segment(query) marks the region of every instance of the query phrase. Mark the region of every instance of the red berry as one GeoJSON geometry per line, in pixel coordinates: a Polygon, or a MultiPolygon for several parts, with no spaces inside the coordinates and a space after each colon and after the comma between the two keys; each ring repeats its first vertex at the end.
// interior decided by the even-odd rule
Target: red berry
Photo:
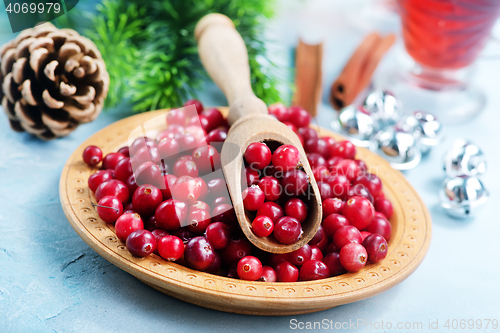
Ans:
{"type": "Polygon", "coordinates": [[[373,233],[366,231],[360,231],[360,233],[362,237],[362,241],[364,241],[365,240],[367,236],[371,235],[373,233]]]}
{"type": "Polygon", "coordinates": [[[203,110],[202,115],[207,119],[208,123],[205,130],[208,132],[218,127],[223,125],[224,121],[224,117],[220,111],[214,108],[211,109],[203,110]]]}
{"type": "Polygon", "coordinates": [[[293,131],[296,132],[298,131],[297,127],[292,122],[286,121],[284,122],[283,123],[293,131]]]}
{"type": "Polygon", "coordinates": [[[364,185],[368,190],[374,199],[375,198],[376,198],[382,190],[382,183],[379,177],[374,174],[366,173],[364,173],[356,178],[353,183],[353,185],[360,184],[364,185]]]}
{"type": "Polygon", "coordinates": [[[183,241],[177,236],[168,235],[163,237],[158,241],[157,246],[159,255],[164,259],[168,261],[175,261],[181,258],[184,252],[185,248],[183,241]]]}
{"type": "Polygon", "coordinates": [[[218,197],[214,199],[210,206],[215,207],[216,207],[223,204],[228,205],[232,207],[232,203],[230,199],[228,197],[222,196],[224,197],[218,197]]]}
{"type": "Polygon", "coordinates": [[[186,107],[192,105],[194,105],[195,108],[197,113],[199,114],[203,111],[203,107],[202,103],[198,100],[196,99],[191,99],[187,101],[186,101],[183,106],[186,107]]]}
{"type": "Polygon", "coordinates": [[[114,170],[115,170],[115,178],[125,183],[128,179],[133,173],[132,166],[130,158],[127,157],[119,161],[114,170]]]}
{"type": "Polygon", "coordinates": [[[208,189],[211,197],[229,197],[229,193],[226,184],[225,179],[220,178],[216,178],[209,181],[207,184],[208,189]]]}
{"type": "Polygon", "coordinates": [[[259,172],[256,170],[246,167],[245,170],[245,175],[247,183],[247,186],[256,185],[259,183],[259,172]]]}
{"type": "Polygon", "coordinates": [[[257,212],[256,216],[260,216],[263,215],[268,217],[275,223],[282,217],[284,216],[284,212],[283,208],[279,205],[273,202],[265,202],[259,209],[257,212]]]}
{"type": "Polygon", "coordinates": [[[269,114],[270,114],[276,117],[279,121],[284,122],[288,120],[290,115],[288,108],[284,105],[280,103],[276,103],[269,106],[268,109],[269,114]]]}
{"type": "Polygon", "coordinates": [[[352,272],[356,272],[362,269],[366,264],[368,256],[365,248],[361,244],[355,243],[349,243],[344,246],[340,251],[339,256],[339,260],[341,264],[347,271],[352,272]]]}
{"type": "Polygon", "coordinates": [[[92,192],[94,192],[97,190],[98,186],[107,181],[113,179],[113,174],[114,174],[112,170],[100,170],[90,176],[88,180],[88,185],[92,192]]]}
{"type": "Polygon", "coordinates": [[[323,166],[319,166],[321,167],[317,167],[313,168],[313,173],[314,177],[317,182],[322,181],[328,181],[328,180],[330,176],[330,172],[329,172],[327,167],[323,166]]]}
{"type": "Polygon", "coordinates": [[[322,251],[325,249],[328,243],[328,239],[324,231],[324,228],[320,225],[318,229],[318,230],[314,236],[309,242],[308,244],[312,246],[316,246],[322,251]]]}
{"type": "Polygon", "coordinates": [[[383,213],[387,219],[390,219],[393,214],[393,207],[391,203],[388,199],[382,198],[377,198],[374,202],[375,211],[383,213]]]}
{"type": "Polygon", "coordinates": [[[259,180],[258,185],[263,192],[265,196],[265,200],[268,201],[275,201],[279,199],[282,193],[282,189],[280,185],[280,183],[275,177],[271,176],[266,176],[259,180]]]}
{"type": "Polygon", "coordinates": [[[328,268],[322,261],[316,260],[308,260],[300,269],[300,280],[303,281],[317,280],[327,278],[331,275],[328,268]]]}
{"type": "Polygon", "coordinates": [[[358,229],[352,226],[343,226],[335,231],[333,238],[333,243],[337,249],[341,249],[347,244],[352,243],[356,243],[360,244],[362,242],[362,238],[360,233],[358,229]]]}
{"type": "Polygon", "coordinates": [[[352,181],[358,177],[359,173],[359,169],[357,164],[354,160],[350,159],[345,159],[338,162],[335,168],[335,169],[336,170],[331,172],[334,173],[346,176],[346,178],[350,181],[352,181]]]}
{"type": "Polygon", "coordinates": [[[206,227],[205,234],[206,238],[215,249],[219,250],[224,248],[228,245],[230,238],[230,232],[229,227],[225,224],[221,222],[215,222],[210,224],[206,227]]]}
{"type": "MultiPolygon", "coordinates": [[[[138,185],[143,185],[148,184],[153,185],[157,187],[163,187],[163,179],[160,168],[153,162],[149,161],[150,162],[145,162],[139,165],[134,171],[135,180],[138,185]]],[[[134,168],[134,163],[133,166],[134,168]]]]}
{"type": "Polygon", "coordinates": [[[102,161],[102,169],[112,169],[114,170],[119,161],[125,158],[125,155],[118,153],[113,152],[108,154],[107,154],[102,161]]]}
{"type": "Polygon", "coordinates": [[[164,188],[160,188],[161,191],[163,196],[163,200],[166,200],[172,198],[172,191],[171,191],[174,185],[178,178],[174,175],[168,174],[163,176],[164,180],[164,184],[165,184],[164,188]]]}
{"type": "Polygon", "coordinates": [[[311,167],[311,168],[326,167],[327,163],[324,157],[321,155],[317,153],[308,153],[307,155],[308,161],[311,167]]]}
{"type": "Polygon", "coordinates": [[[272,155],[272,162],[275,167],[281,170],[286,171],[291,169],[295,169],[295,167],[299,164],[300,160],[299,150],[295,146],[289,145],[282,145],[276,149],[272,155]]]}
{"type": "MultiPolygon", "coordinates": [[[[157,228],[151,230],[151,229],[146,228],[146,222],[145,224],[145,229],[151,231],[151,232],[155,238],[157,245],[162,238],[169,235],[169,233],[161,229],[157,229],[157,228]]],[[[158,254],[158,245],[156,249],[155,248],[155,253],[158,254]]],[[[149,223],[149,220],[154,219],[154,216],[152,216],[148,221],[149,223]]]]}
{"type": "Polygon", "coordinates": [[[373,204],[373,197],[365,186],[361,184],[357,184],[350,187],[346,200],[350,200],[349,199],[357,196],[359,197],[363,197],[369,201],[373,204]]]}
{"type": "Polygon", "coordinates": [[[285,173],[285,174],[281,180],[281,184],[284,193],[288,196],[293,196],[306,195],[309,183],[308,182],[308,176],[303,170],[294,169],[285,173]]]}
{"type": "Polygon", "coordinates": [[[99,185],[95,193],[96,201],[100,201],[103,197],[108,196],[114,196],[118,198],[122,203],[126,203],[129,199],[129,192],[128,188],[122,181],[115,179],[111,179],[99,185]]]}
{"type": "Polygon", "coordinates": [[[386,240],[380,235],[375,233],[366,237],[362,244],[365,248],[368,255],[368,260],[372,263],[376,263],[387,257],[388,247],[386,240]]]}
{"type": "Polygon", "coordinates": [[[185,248],[184,254],[184,258],[188,266],[195,269],[202,271],[206,270],[212,264],[215,259],[215,255],[214,250],[211,245],[206,239],[205,237],[199,236],[191,239],[187,244],[185,248]]]}
{"type": "Polygon", "coordinates": [[[323,259],[323,254],[321,250],[318,246],[311,246],[311,260],[318,260],[322,261],[323,259]]]}
{"type": "Polygon", "coordinates": [[[307,261],[311,260],[312,252],[311,247],[308,243],[302,247],[292,252],[288,253],[287,260],[291,263],[298,266],[305,264],[307,261]]]}
{"type": "Polygon", "coordinates": [[[103,221],[110,224],[115,222],[122,213],[123,211],[123,206],[121,202],[117,197],[113,196],[105,196],[99,201],[96,209],[99,216],[103,221]]]}
{"type": "Polygon", "coordinates": [[[390,240],[392,232],[392,228],[391,225],[386,219],[375,216],[372,221],[368,226],[366,229],[369,232],[375,234],[379,234],[384,237],[385,240],[388,241],[390,240]]]}
{"type": "Polygon", "coordinates": [[[297,282],[299,277],[299,269],[288,261],[284,261],[280,263],[275,267],[277,281],[280,282],[297,282]]]}
{"type": "Polygon", "coordinates": [[[228,243],[226,247],[221,250],[221,257],[224,264],[228,266],[234,263],[236,263],[242,258],[248,255],[250,255],[251,251],[251,244],[246,239],[240,238],[231,238],[228,243]]]}
{"type": "Polygon", "coordinates": [[[156,246],[156,242],[155,238],[151,232],[146,230],[136,230],[129,235],[126,240],[126,245],[129,252],[135,256],[141,257],[145,257],[154,252],[156,246]]]}
{"type": "Polygon", "coordinates": [[[339,252],[339,248],[338,250],[334,243],[329,243],[324,251],[325,254],[327,254],[331,252],[339,252]]]}
{"type": "Polygon", "coordinates": [[[133,205],[135,209],[140,215],[145,216],[150,216],[154,214],[157,207],[161,202],[163,198],[162,194],[160,190],[154,186],[150,185],[140,185],[134,193],[132,200],[133,205]]]}
{"type": "Polygon", "coordinates": [[[285,215],[288,216],[296,218],[300,223],[304,222],[307,216],[307,205],[301,200],[297,198],[293,198],[289,200],[288,200],[286,204],[284,206],[285,215]]]}
{"type": "Polygon", "coordinates": [[[191,204],[199,198],[201,192],[201,188],[199,183],[196,179],[189,176],[180,176],[170,188],[172,196],[174,199],[182,201],[188,204],[191,204]]]}
{"type": "Polygon", "coordinates": [[[342,211],[345,204],[341,199],[337,198],[330,198],[323,201],[323,217],[326,217],[332,214],[340,214],[342,211]]]}
{"type": "Polygon", "coordinates": [[[117,152],[122,154],[127,157],[130,157],[130,153],[129,148],[128,146],[123,146],[125,147],[120,148],[117,152]]]}
{"type": "MultiPolygon", "coordinates": [[[[207,136],[206,139],[207,143],[213,145],[213,143],[223,142],[226,140],[227,136],[227,130],[223,129],[215,129],[211,131],[210,131],[207,136]]],[[[216,145],[216,147],[219,147],[221,145],[216,145]]]]}
{"type": "Polygon", "coordinates": [[[365,229],[371,222],[374,218],[375,210],[373,206],[368,199],[359,196],[355,196],[347,201],[342,212],[342,213],[347,219],[351,225],[361,230],[365,229]]]}
{"type": "Polygon", "coordinates": [[[174,175],[178,177],[185,176],[189,176],[194,178],[198,177],[199,173],[198,167],[195,162],[187,159],[178,159],[175,163],[173,167],[173,171],[174,175]]]}
{"type": "Polygon", "coordinates": [[[211,208],[210,207],[206,202],[198,200],[199,201],[196,201],[189,206],[189,212],[194,211],[192,210],[202,209],[208,211],[206,212],[211,212],[211,208]]]}
{"type": "Polygon", "coordinates": [[[210,214],[207,210],[200,209],[196,210],[190,211],[187,217],[188,229],[192,232],[196,234],[199,234],[204,233],[207,227],[211,222],[210,214]]]}
{"type": "Polygon", "coordinates": [[[236,223],[236,217],[233,206],[229,204],[220,204],[213,209],[211,214],[213,222],[214,221],[216,221],[225,223],[229,225],[232,225],[236,223]]]}
{"type": "Polygon", "coordinates": [[[333,197],[333,192],[331,186],[326,182],[318,182],[317,184],[320,194],[322,202],[333,197]]]}
{"type": "Polygon", "coordinates": [[[155,142],[149,138],[147,137],[142,137],[134,140],[134,142],[130,145],[129,150],[129,152],[130,156],[134,156],[141,148],[146,147],[150,148],[155,147],[155,142]]]}
{"type": "Polygon", "coordinates": [[[323,139],[326,143],[328,148],[329,148],[335,144],[336,142],[337,141],[333,138],[328,136],[324,136],[320,138],[323,139]]]}
{"type": "Polygon", "coordinates": [[[209,145],[205,145],[195,149],[192,154],[193,160],[196,164],[198,168],[200,173],[205,174],[211,173],[220,168],[221,164],[220,163],[220,156],[216,149],[209,145]]]}
{"type": "Polygon", "coordinates": [[[330,252],[324,257],[323,261],[328,268],[330,273],[331,278],[332,277],[337,276],[343,274],[347,272],[345,268],[341,265],[339,258],[339,253],[335,252],[330,252]]]}
{"type": "Polygon", "coordinates": [[[243,191],[242,196],[243,200],[244,208],[249,211],[255,211],[259,209],[265,201],[265,197],[264,193],[259,186],[255,185],[252,186],[247,188],[243,191]]]}
{"type": "Polygon", "coordinates": [[[180,145],[178,141],[174,138],[164,137],[166,138],[161,139],[157,146],[157,149],[160,159],[165,160],[163,161],[168,160],[173,157],[180,153],[180,145]]]}
{"type": "Polygon", "coordinates": [[[355,157],[356,151],[356,147],[349,141],[342,141],[334,143],[329,150],[331,158],[332,157],[337,156],[346,159],[354,159],[355,157]]]}
{"type": "Polygon", "coordinates": [[[332,238],[337,230],[345,226],[349,226],[349,221],[343,216],[339,214],[334,214],[329,215],[323,220],[322,225],[324,231],[327,237],[328,237],[332,238]]]}
{"type": "Polygon", "coordinates": [[[137,153],[131,155],[132,162],[134,167],[136,167],[141,164],[145,162],[152,162],[157,163],[159,162],[161,158],[156,147],[153,147],[145,146],[141,148],[136,152],[137,153]]]}
{"type": "Polygon", "coordinates": [[[102,161],[103,154],[100,148],[96,146],[89,146],[84,150],[83,155],[83,159],[85,163],[91,167],[95,166],[102,161]]]}
{"type": "Polygon", "coordinates": [[[186,117],[185,113],[183,109],[173,109],[168,112],[166,116],[166,121],[168,126],[174,124],[181,125],[179,126],[184,126],[186,121],[186,117]]]}
{"type": "Polygon", "coordinates": [[[278,242],[285,244],[292,244],[296,242],[300,237],[302,233],[302,228],[300,222],[296,219],[292,217],[286,216],[281,218],[275,223],[275,227],[273,233],[274,236],[278,242]]]}
{"type": "Polygon", "coordinates": [[[247,148],[244,155],[245,160],[248,164],[250,168],[258,170],[262,170],[263,169],[270,164],[272,155],[271,151],[267,145],[263,143],[259,142],[252,142],[247,148]]]}
{"type": "Polygon", "coordinates": [[[139,214],[133,214],[127,213],[129,214],[124,214],[119,217],[116,221],[115,226],[115,232],[118,238],[123,241],[126,241],[127,237],[134,231],[144,229],[144,225],[142,220],[139,214]]]}
{"type": "Polygon", "coordinates": [[[331,188],[334,197],[342,198],[346,197],[349,191],[350,187],[350,181],[343,175],[336,174],[332,174],[329,180],[327,181],[331,188]]]}
{"type": "Polygon", "coordinates": [[[298,133],[302,136],[305,142],[306,142],[312,139],[318,139],[318,135],[316,131],[312,128],[308,127],[303,127],[298,129],[298,133]]]}
{"type": "Polygon", "coordinates": [[[135,176],[132,174],[125,182],[125,184],[129,190],[129,194],[131,194],[133,195],[138,187],[137,182],[136,184],[135,176]]]}
{"type": "Polygon", "coordinates": [[[155,213],[156,222],[158,226],[168,231],[178,229],[185,224],[187,216],[187,206],[184,202],[173,199],[168,199],[157,206],[155,213]]]}
{"type": "Polygon", "coordinates": [[[277,277],[276,274],[275,270],[272,267],[268,266],[263,266],[262,269],[262,273],[259,279],[257,280],[264,282],[276,282],[277,277]]]}
{"type": "Polygon", "coordinates": [[[243,280],[253,281],[257,280],[261,277],[262,271],[262,264],[259,259],[253,256],[246,256],[239,260],[237,267],[237,273],[239,278],[243,280]]]}
{"type": "Polygon", "coordinates": [[[312,118],[310,114],[305,110],[299,106],[291,106],[290,109],[290,116],[289,120],[293,123],[299,128],[305,127],[309,126],[310,123],[312,118]]]}
{"type": "Polygon", "coordinates": [[[261,237],[265,237],[270,236],[274,229],[274,224],[271,218],[270,218],[266,216],[258,216],[253,220],[252,225],[252,230],[256,236],[261,237]]]}

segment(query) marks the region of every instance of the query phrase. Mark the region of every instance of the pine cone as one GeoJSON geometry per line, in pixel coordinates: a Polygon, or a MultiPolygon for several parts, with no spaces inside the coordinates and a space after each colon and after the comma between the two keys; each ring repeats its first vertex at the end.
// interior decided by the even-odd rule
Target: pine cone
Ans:
{"type": "Polygon", "coordinates": [[[48,22],[31,29],[24,30],[15,39],[0,47],[0,80],[2,87],[0,95],[1,104],[9,119],[12,128],[17,131],[26,131],[46,140],[67,135],[80,124],[93,121],[100,113],[109,88],[109,76],[100,53],[93,42],[70,29],[59,29],[48,22]]]}

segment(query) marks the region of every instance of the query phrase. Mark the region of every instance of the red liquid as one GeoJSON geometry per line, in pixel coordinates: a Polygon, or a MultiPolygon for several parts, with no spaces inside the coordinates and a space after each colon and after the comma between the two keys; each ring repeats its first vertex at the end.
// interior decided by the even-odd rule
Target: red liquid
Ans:
{"type": "Polygon", "coordinates": [[[489,37],[491,29],[500,13],[500,0],[399,0],[403,29],[403,35],[407,52],[419,63],[425,66],[437,68],[454,69],[465,67],[473,62],[489,37]]]}

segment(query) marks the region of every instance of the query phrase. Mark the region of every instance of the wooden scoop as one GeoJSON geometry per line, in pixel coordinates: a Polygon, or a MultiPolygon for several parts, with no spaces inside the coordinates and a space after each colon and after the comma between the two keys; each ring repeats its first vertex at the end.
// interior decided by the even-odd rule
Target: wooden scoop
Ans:
{"type": "Polygon", "coordinates": [[[216,84],[221,88],[228,100],[230,108],[228,120],[231,127],[221,152],[221,161],[223,171],[238,221],[246,237],[256,246],[265,251],[275,253],[286,253],[294,251],[309,242],[316,233],[322,220],[322,213],[321,200],[318,188],[304,150],[298,137],[291,129],[268,114],[267,106],[264,102],[256,97],[252,90],[250,82],[250,72],[247,51],[243,40],[228,17],[220,14],[208,14],[197,23],[195,30],[195,37],[198,43],[199,53],[203,65],[216,84]],[[256,212],[246,212],[243,205],[242,192],[246,186],[246,181],[242,181],[244,167],[243,160],[243,155],[248,145],[254,142],[265,142],[272,150],[283,144],[293,145],[299,149],[302,167],[308,176],[310,185],[308,204],[308,218],[302,223],[303,233],[301,237],[296,243],[287,245],[277,242],[272,235],[264,238],[256,236],[251,229],[251,224],[256,212]]]}

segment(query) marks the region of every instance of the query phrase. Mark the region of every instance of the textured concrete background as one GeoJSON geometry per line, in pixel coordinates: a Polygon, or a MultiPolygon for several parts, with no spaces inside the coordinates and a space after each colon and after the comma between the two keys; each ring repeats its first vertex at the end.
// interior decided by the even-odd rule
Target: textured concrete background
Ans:
{"type": "MultiPolygon", "coordinates": [[[[290,331],[290,319],[306,322],[326,319],[341,322],[360,319],[374,323],[422,322],[427,332],[429,321],[438,321],[442,332],[447,319],[499,319],[498,302],[500,298],[498,254],[498,193],[500,188],[498,143],[500,139],[500,97],[498,93],[500,66],[499,60],[481,60],[476,78],[478,84],[487,92],[489,100],[485,111],[467,124],[446,127],[446,142],[438,147],[416,168],[405,174],[429,207],[433,220],[433,237],[430,250],[422,265],[404,282],[384,293],[366,300],[317,313],[291,317],[256,317],[221,313],[185,303],[154,290],[100,257],[81,240],[66,220],[59,202],[58,186],[61,170],[68,157],[86,138],[126,114],[113,111],[103,114],[93,123],[82,126],[67,138],[42,143],[28,135],[11,132],[5,115],[0,117],[0,332],[189,332],[196,331],[237,332],[290,331]],[[444,215],[437,205],[437,192],[443,177],[440,158],[453,140],[460,137],[471,138],[482,147],[489,160],[489,172],[482,178],[491,193],[491,200],[474,220],[456,221],[444,215]]],[[[310,41],[325,39],[324,73],[325,89],[330,85],[353,49],[374,23],[387,31],[397,28],[397,20],[379,21],[379,12],[363,9],[361,1],[344,2],[338,1],[312,1],[286,7],[268,30],[277,42],[276,58],[286,63],[299,34],[310,41]]],[[[208,86],[201,101],[206,105],[222,105],[226,102],[216,87],[208,86]]],[[[317,122],[326,128],[334,116],[334,111],[324,102],[317,122]]],[[[3,4],[0,4],[0,44],[12,38],[6,25],[3,4]]],[[[383,66],[393,65],[394,56],[390,54],[383,66]]],[[[373,332],[382,330],[361,328],[357,331],[373,332]]]]}

